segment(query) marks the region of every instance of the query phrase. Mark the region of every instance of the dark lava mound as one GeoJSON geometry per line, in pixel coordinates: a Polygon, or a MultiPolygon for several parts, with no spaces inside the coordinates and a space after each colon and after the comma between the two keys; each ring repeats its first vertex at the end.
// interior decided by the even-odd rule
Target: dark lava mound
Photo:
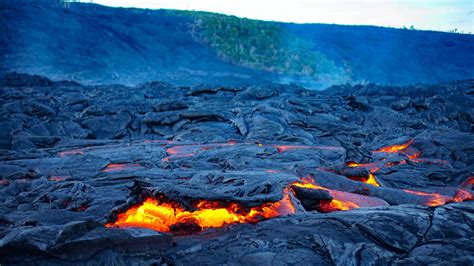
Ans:
{"type": "Polygon", "coordinates": [[[429,86],[383,87],[374,85],[336,86],[323,91],[309,91],[297,86],[275,85],[256,87],[174,87],[165,83],[153,82],[134,87],[114,85],[102,86],[84,86],[71,82],[54,82],[38,76],[10,74],[1,81],[0,196],[0,263],[102,263],[112,264],[139,263],[198,264],[335,264],[339,265],[372,264],[474,264],[474,212],[473,196],[474,124],[474,80],[429,86]]]}

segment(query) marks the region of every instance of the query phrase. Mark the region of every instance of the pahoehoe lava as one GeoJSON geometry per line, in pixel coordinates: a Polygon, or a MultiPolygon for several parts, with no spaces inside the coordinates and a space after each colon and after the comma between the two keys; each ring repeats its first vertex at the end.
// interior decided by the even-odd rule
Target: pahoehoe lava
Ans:
{"type": "Polygon", "coordinates": [[[1,79],[0,198],[0,263],[44,263],[59,264],[98,261],[110,264],[141,263],[194,264],[396,264],[437,263],[472,264],[474,255],[473,243],[474,127],[474,80],[431,85],[396,87],[372,85],[334,86],[323,91],[311,91],[298,86],[273,84],[244,87],[177,87],[161,82],[152,82],[133,87],[117,85],[87,86],[67,81],[52,81],[42,77],[12,73],[1,79]]]}

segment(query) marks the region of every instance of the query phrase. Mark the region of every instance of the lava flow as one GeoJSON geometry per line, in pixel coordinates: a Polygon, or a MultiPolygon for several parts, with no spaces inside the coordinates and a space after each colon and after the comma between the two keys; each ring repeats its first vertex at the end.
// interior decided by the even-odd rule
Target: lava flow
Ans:
{"type": "Polygon", "coordinates": [[[425,201],[425,205],[434,207],[437,206],[443,205],[452,200],[450,199],[452,198],[436,193],[429,193],[425,192],[417,191],[412,190],[404,189],[405,192],[416,195],[423,196],[428,198],[426,202],[425,201]]]}
{"type": "Polygon", "coordinates": [[[354,209],[360,207],[358,205],[352,202],[348,201],[342,201],[336,198],[337,194],[332,192],[336,192],[335,191],[329,190],[323,187],[321,187],[310,182],[305,181],[303,177],[303,182],[298,182],[291,184],[298,187],[301,187],[311,189],[316,189],[327,190],[333,198],[332,200],[328,201],[321,201],[320,206],[321,211],[326,212],[328,212],[338,210],[349,210],[354,209]]]}
{"type": "Polygon", "coordinates": [[[84,155],[84,150],[81,148],[78,149],[66,150],[58,153],[58,155],[62,158],[68,155],[75,155],[79,154],[80,155],[84,155]]]}
{"type": "Polygon", "coordinates": [[[117,219],[114,223],[106,224],[107,227],[119,226],[120,227],[144,227],[163,232],[171,232],[177,234],[186,234],[201,231],[202,229],[214,227],[221,227],[226,224],[243,223],[253,223],[265,219],[288,214],[295,213],[295,209],[291,201],[288,193],[284,193],[283,199],[277,202],[264,204],[260,206],[249,208],[243,206],[236,203],[231,203],[227,204],[220,202],[202,200],[195,204],[196,210],[192,211],[187,211],[176,202],[162,201],[152,198],[147,198],[141,205],[132,207],[124,213],[119,214],[117,219]]]}
{"type": "MultiPolygon", "coordinates": [[[[406,164],[406,160],[401,160],[397,162],[392,162],[384,163],[386,157],[377,162],[363,163],[350,162],[346,165],[349,167],[360,167],[368,169],[370,171],[369,175],[365,178],[355,177],[348,177],[357,181],[361,181],[365,183],[380,187],[380,185],[375,176],[374,173],[378,171],[384,167],[390,167],[395,165],[406,164]]],[[[420,158],[421,153],[416,151],[409,149],[414,140],[410,140],[407,142],[402,144],[383,147],[372,152],[377,153],[386,153],[390,154],[399,153],[406,155],[410,160],[416,163],[423,162],[432,162],[435,160],[431,160],[420,158]]]]}
{"type": "Polygon", "coordinates": [[[133,168],[141,166],[138,164],[130,164],[128,163],[112,164],[113,163],[109,164],[101,171],[103,172],[107,172],[120,171],[133,168]]]}
{"type": "Polygon", "coordinates": [[[373,152],[384,153],[395,153],[405,151],[413,142],[413,140],[411,140],[406,143],[398,145],[394,145],[381,148],[373,152]]]}
{"type": "MultiPolygon", "coordinates": [[[[159,200],[152,198],[147,198],[144,202],[139,205],[133,206],[123,213],[119,213],[115,222],[106,224],[107,227],[144,227],[163,232],[169,232],[180,235],[198,232],[206,228],[217,227],[221,227],[226,224],[245,223],[254,223],[262,220],[284,215],[295,213],[296,209],[291,200],[290,193],[291,189],[288,187],[283,190],[283,197],[280,201],[267,203],[255,207],[249,208],[237,203],[229,203],[214,201],[201,200],[195,204],[196,210],[190,211],[185,209],[177,203],[166,200],[159,200]]],[[[300,182],[294,182],[289,186],[296,186],[312,189],[320,189],[328,191],[334,199],[327,201],[321,200],[320,207],[322,212],[327,212],[345,210],[349,210],[361,207],[381,206],[382,204],[376,200],[371,200],[368,197],[350,193],[331,190],[317,185],[311,177],[303,177],[300,182]]]]}
{"type": "Polygon", "coordinates": [[[317,185],[312,176],[308,176],[301,178],[301,181],[293,183],[290,185],[310,189],[315,189],[324,190],[328,192],[331,196],[333,200],[327,201],[321,201],[320,204],[319,211],[323,212],[342,211],[350,210],[358,208],[366,207],[387,206],[387,203],[384,201],[374,197],[365,196],[353,193],[346,192],[329,189],[321,186],[317,185]]]}
{"type": "MultiPolygon", "coordinates": [[[[118,214],[116,221],[105,225],[109,227],[144,227],[163,232],[169,232],[177,235],[181,235],[199,232],[206,228],[221,227],[227,224],[244,223],[253,223],[278,216],[295,213],[296,209],[292,200],[292,195],[297,196],[296,187],[317,190],[323,190],[330,194],[330,199],[315,200],[316,210],[326,212],[350,210],[363,207],[388,206],[387,202],[379,198],[334,190],[317,185],[313,177],[307,176],[296,182],[291,183],[283,191],[283,197],[280,201],[267,203],[250,208],[238,203],[201,200],[194,203],[192,211],[185,209],[179,203],[167,200],[163,196],[159,199],[148,198],[140,204],[132,207],[122,213],[118,214]]],[[[424,162],[417,151],[409,148],[413,140],[404,144],[385,147],[373,152],[388,153],[401,153],[409,158],[396,162],[388,162],[383,158],[377,162],[361,164],[353,162],[348,162],[347,167],[362,167],[369,170],[369,174],[365,177],[347,177],[377,187],[381,187],[373,174],[382,168],[402,164],[406,164],[406,160],[411,160],[416,163],[424,162]]],[[[424,192],[405,189],[404,192],[425,198],[422,204],[429,206],[437,206],[452,202],[459,202],[473,199],[473,195],[465,189],[458,189],[454,197],[449,197],[441,194],[424,192]]],[[[207,150],[218,146],[235,145],[235,143],[228,143],[224,144],[200,145],[187,145],[175,146],[166,150],[170,156],[163,159],[168,159],[172,157],[180,158],[194,155],[199,150],[207,150]]],[[[304,148],[322,148],[307,146],[274,146],[281,152],[304,148]]],[[[131,165],[109,164],[103,172],[121,170],[131,165]]],[[[470,177],[465,183],[464,187],[472,185],[474,178],[470,177]]],[[[277,170],[267,170],[267,172],[277,172],[277,170]]]]}

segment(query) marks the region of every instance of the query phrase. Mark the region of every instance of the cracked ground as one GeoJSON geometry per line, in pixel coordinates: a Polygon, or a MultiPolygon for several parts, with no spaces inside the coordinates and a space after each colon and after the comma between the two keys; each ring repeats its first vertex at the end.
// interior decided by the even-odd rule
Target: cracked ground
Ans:
{"type": "Polygon", "coordinates": [[[1,81],[0,196],[0,263],[5,264],[129,263],[188,264],[251,264],[270,265],[303,264],[367,265],[372,264],[425,264],[470,265],[474,262],[473,234],[474,218],[473,190],[474,130],[474,81],[470,80],[444,84],[395,87],[371,85],[335,86],[323,91],[311,91],[298,86],[274,84],[244,87],[176,87],[162,82],[152,82],[133,87],[117,85],[88,86],[66,81],[54,82],[38,76],[10,74],[1,81]]]}

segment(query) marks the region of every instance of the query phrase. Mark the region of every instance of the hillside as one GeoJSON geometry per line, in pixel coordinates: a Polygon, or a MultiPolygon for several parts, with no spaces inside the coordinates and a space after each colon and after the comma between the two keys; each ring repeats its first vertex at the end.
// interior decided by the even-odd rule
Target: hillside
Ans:
{"type": "Polygon", "coordinates": [[[179,85],[213,84],[234,85],[242,83],[281,82],[294,82],[310,88],[321,88],[329,85],[350,82],[373,82],[382,84],[401,85],[417,83],[433,83],[474,77],[474,36],[468,35],[362,26],[349,26],[314,24],[291,24],[257,21],[208,13],[112,8],[90,4],[71,4],[67,9],[56,0],[5,0],[0,3],[0,22],[5,28],[0,34],[0,72],[16,71],[43,75],[53,79],[69,79],[87,84],[114,83],[133,85],[150,80],[160,80],[179,85]]]}

